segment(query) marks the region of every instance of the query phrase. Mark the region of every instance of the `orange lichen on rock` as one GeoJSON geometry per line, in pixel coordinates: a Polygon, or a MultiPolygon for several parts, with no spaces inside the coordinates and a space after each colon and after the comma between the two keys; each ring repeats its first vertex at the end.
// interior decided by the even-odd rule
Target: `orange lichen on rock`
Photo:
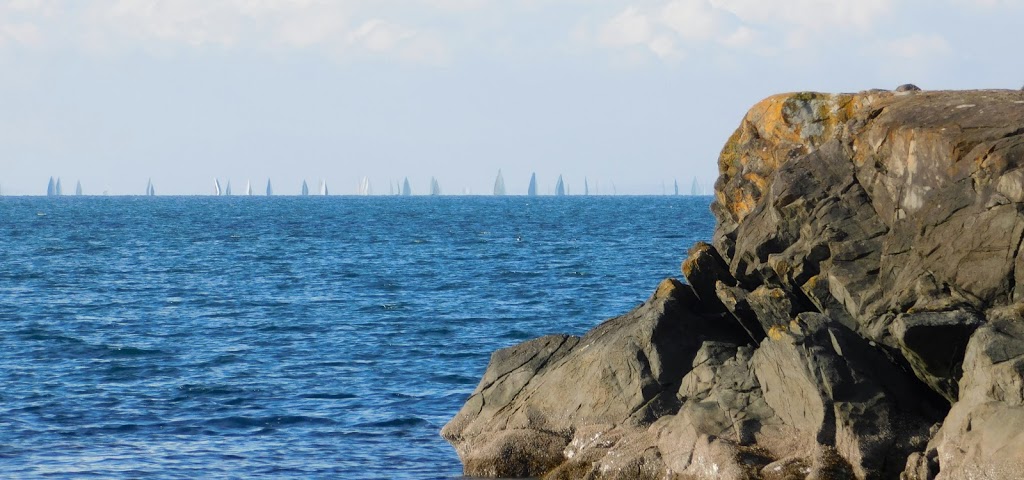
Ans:
{"type": "Polygon", "coordinates": [[[848,121],[870,104],[870,97],[864,95],[803,92],[774,95],[755,104],[745,116],[740,126],[728,140],[719,157],[719,170],[722,178],[719,190],[724,189],[732,192],[731,196],[716,195],[716,200],[739,222],[750,212],[769,186],[767,179],[787,161],[806,154],[840,135],[848,121]]]}
{"type": "Polygon", "coordinates": [[[789,335],[789,330],[787,326],[781,325],[773,325],[767,332],[768,337],[774,340],[780,340],[789,335]]]}

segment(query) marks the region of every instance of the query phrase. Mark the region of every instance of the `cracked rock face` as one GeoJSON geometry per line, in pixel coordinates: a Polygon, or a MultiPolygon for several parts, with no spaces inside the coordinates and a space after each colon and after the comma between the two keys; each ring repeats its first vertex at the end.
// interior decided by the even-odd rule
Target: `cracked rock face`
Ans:
{"type": "Polygon", "coordinates": [[[666,279],[650,299],[633,311],[603,323],[583,337],[548,336],[495,352],[477,390],[441,433],[456,447],[468,475],[564,478],[893,479],[1024,478],[1024,286],[1024,252],[1024,91],[933,92],[905,89],[845,94],[798,93],[773,96],[755,105],[723,148],[713,210],[718,222],[712,244],[695,244],[682,266],[689,285],[666,279]]]}

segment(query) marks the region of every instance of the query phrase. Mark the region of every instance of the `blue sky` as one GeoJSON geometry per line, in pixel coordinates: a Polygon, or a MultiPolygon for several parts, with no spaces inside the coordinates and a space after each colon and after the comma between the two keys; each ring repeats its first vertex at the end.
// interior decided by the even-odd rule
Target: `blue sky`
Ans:
{"type": "Polygon", "coordinates": [[[61,176],[66,190],[80,179],[87,194],[140,194],[151,177],[159,194],[209,194],[215,177],[231,181],[236,193],[250,179],[261,188],[270,177],[278,194],[297,193],[302,180],[326,180],[334,193],[355,193],[361,177],[369,176],[375,193],[388,193],[388,182],[408,177],[416,193],[426,193],[432,175],[447,193],[488,193],[500,167],[511,193],[525,193],[530,173],[536,171],[542,191],[552,191],[560,173],[576,194],[585,179],[605,193],[659,193],[677,177],[685,191],[695,176],[707,184],[714,180],[718,151],[751,104],[773,93],[798,90],[855,91],[914,83],[926,89],[1021,88],[1024,83],[1020,28],[1024,23],[1024,0],[323,0],[13,0],[0,3],[0,186],[4,194],[44,194],[49,176],[61,176]]]}

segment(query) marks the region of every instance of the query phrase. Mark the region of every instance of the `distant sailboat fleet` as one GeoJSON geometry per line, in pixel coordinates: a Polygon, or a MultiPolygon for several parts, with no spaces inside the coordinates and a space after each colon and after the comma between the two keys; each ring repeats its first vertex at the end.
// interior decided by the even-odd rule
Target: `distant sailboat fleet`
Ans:
{"type": "MultiPolygon", "coordinates": [[[[408,177],[404,177],[401,182],[392,179],[388,181],[390,195],[413,196],[412,186],[408,177]]],[[[689,194],[691,196],[701,196],[710,194],[713,190],[709,184],[702,183],[697,177],[693,177],[689,194]]],[[[223,186],[219,178],[213,178],[213,196],[232,196],[231,181],[227,179],[223,186]]],[[[507,196],[508,192],[502,170],[499,169],[495,178],[492,192],[493,196],[507,196]]],[[[47,185],[46,196],[64,196],[61,177],[50,177],[47,185]]],[[[566,196],[571,195],[570,187],[562,175],[558,175],[554,187],[553,196],[566,196]]],[[[365,196],[373,195],[370,179],[364,175],[356,186],[356,195],[365,196]]],[[[526,196],[541,196],[536,173],[531,173],[526,196]]],[[[430,196],[444,195],[437,177],[430,177],[428,192],[430,196]]],[[[320,179],[315,195],[327,197],[330,193],[326,179],[320,179]]],[[[153,181],[148,179],[143,196],[156,196],[156,190],[153,181]]],[[[588,178],[584,177],[582,195],[591,195],[591,186],[588,178]]],[[[307,181],[303,180],[300,189],[300,196],[311,196],[307,181]]],[[[255,196],[251,180],[246,181],[244,196],[255,196]]],[[[673,178],[671,194],[677,196],[681,194],[678,180],[673,178]]],[[[265,196],[274,196],[272,181],[268,178],[265,191],[265,196]]],[[[74,195],[83,196],[82,181],[76,181],[74,195]]],[[[613,194],[617,193],[616,184],[609,182],[613,194]]],[[[600,194],[600,185],[595,183],[595,194],[600,194]]],[[[665,182],[662,182],[662,194],[667,194],[665,182]]],[[[472,194],[468,187],[461,191],[465,194],[472,194]]],[[[0,189],[0,195],[4,194],[0,189]]],[[[546,191],[550,194],[551,190],[546,191]]]]}

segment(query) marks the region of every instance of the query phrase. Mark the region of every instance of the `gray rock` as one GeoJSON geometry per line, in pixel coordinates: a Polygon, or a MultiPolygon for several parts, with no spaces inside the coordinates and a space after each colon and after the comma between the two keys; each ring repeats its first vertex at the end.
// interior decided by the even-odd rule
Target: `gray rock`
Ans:
{"type": "Polygon", "coordinates": [[[736,282],[720,254],[710,245],[704,242],[698,242],[689,250],[688,255],[681,267],[682,272],[687,281],[692,287],[700,302],[701,307],[713,312],[725,312],[726,308],[718,297],[716,291],[716,286],[719,281],[728,286],[735,286],[736,282]]]}
{"type": "Polygon", "coordinates": [[[798,93],[773,96],[753,106],[722,150],[712,211],[718,220],[711,244],[696,244],[681,267],[690,285],[666,280],[649,300],[630,313],[603,323],[583,337],[549,336],[496,352],[477,390],[441,433],[456,447],[468,475],[568,478],[813,478],[902,479],[1024,478],[1024,287],[1024,109],[1020,92],[1005,90],[954,92],[924,91],[904,85],[898,92],[870,90],[855,94],[798,93]]]}
{"type": "Polygon", "coordinates": [[[903,84],[899,86],[894,90],[897,92],[910,92],[921,91],[921,89],[915,85],[907,83],[909,84],[903,84]]]}
{"type": "Polygon", "coordinates": [[[898,342],[904,356],[909,362],[917,376],[951,403],[958,399],[958,384],[962,371],[963,356],[969,339],[981,322],[977,315],[969,311],[957,310],[958,311],[900,314],[889,329],[898,342]]]}
{"type": "Polygon", "coordinates": [[[665,280],[649,300],[628,314],[606,321],[581,338],[563,336],[545,337],[495,352],[480,384],[463,408],[442,430],[442,435],[455,446],[467,475],[502,476],[509,471],[521,476],[539,476],[563,461],[562,451],[572,440],[575,431],[588,425],[608,424],[629,427],[647,426],[662,416],[675,413],[680,405],[676,393],[698,350],[705,340],[721,340],[742,343],[746,337],[736,323],[721,316],[703,317],[691,311],[696,299],[690,287],[673,280],[665,280]],[[535,449],[509,449],[507,431],[515,431],[515,440],[536,445],[535,449]]]}
{"type": "Polygon", "coordinates": [[[947,480],[967,478],[986,479],[1024,479],[1024,317],[1020,316],[1024,309],[1019,305],[988,311],[989,323],[979,328],[969,342],[964,360],[959,399],[953,406],[939,431],[929,445],[939,469],[936,479],[947,480]]]}

